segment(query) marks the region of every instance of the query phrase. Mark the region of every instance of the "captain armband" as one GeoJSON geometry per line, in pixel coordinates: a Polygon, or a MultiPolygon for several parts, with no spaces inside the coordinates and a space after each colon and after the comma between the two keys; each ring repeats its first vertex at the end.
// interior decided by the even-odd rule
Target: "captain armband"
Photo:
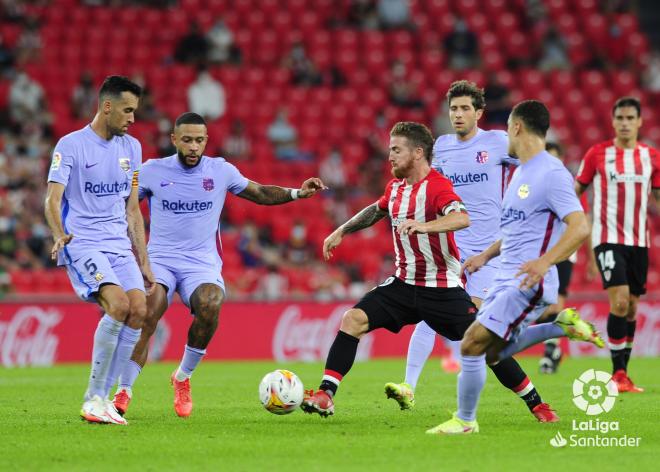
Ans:
{"type": "Polygon", "coordinates": [[[443,215],[447,215],[452,212],[467,212],[465,205],[460,201],[453,201],[447,205],[443,208],[442,213],[443,215]]]}
{"type": "Polygon", "coordinates": [[[132,188],[137,188],[139,184],[138,183],[138,179],[139,171],[134,171],[131,185],[132,188]]]}

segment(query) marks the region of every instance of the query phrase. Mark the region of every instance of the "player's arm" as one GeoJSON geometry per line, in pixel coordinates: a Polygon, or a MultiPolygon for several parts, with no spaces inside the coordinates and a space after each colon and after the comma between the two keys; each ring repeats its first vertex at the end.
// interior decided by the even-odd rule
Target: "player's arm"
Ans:
{"type": "Polygon", "coordinates": [[[417,233],[424,234],[429,234],[444,233],[461,230],[469,226],[470,222],[469,216],[463,203],[459,201],[453,201],[444,208],[441,216],[432,221],[426,222],[419,222],[415,220],[407,220],[401,223],[396,229],[399,234],[409,235],[417,233]]]}
{"type": "Polygon", "coordinates": [[[545,275],[551,266],[567,259],[574,253],[589,235],[590,231],[589,225],[584,211],[575,211],[567,215],[563,220],[566,226],[562,235],[555,245],[550,248],[544,255],[537,259],[524,263],[515,277],[526,274],[521,284],[521,288],[530,288],[537,284],[545,275]]]}
{"type": "Polygon", "coordinates": [[[375,203],[364,208],[350,219],[339,227],[324,240],[323,251],[325,260],[329,260],[332,254],[332,250],[341,243],[343,236],[371,226],[385,217],[388,213],[380,208],[377,201],[375,203]]]}
{"type": "Polygon", "coordinates": [[[319,178],[311,178],[304,181],[300,189],[293,189],[272,185],[263,185],[249,180],[247,187],[241,192],[236,195],[240,197],[262,205],[275,205],[287,203],[299,198],[310,198],[319,191],[327,188],[319,178]]]}
{"type": "Polygon", "coordinates": [[[65,245],[69,243],[74,236],[73,234],[67,234],[64,229],[61,218],[61,203],[65,188],[63,184],[55,182],[48,182],[47,192],[44,205],[45,207],[45,217],[54,240],[54,244],[51,250],[51,256],[53,260],[57,259],[57,254],[65,245]]]}
{"type": "Polygon", "coordinates": [[[133,185],[126,205],[126,210],[128,229],[128,235],[134,248],[138,264],[143,275],[149,286],[148,294],[151,294],[155,287],[155,278],[152,272],[146,246],[146,240],[143,217],[139,205],[139,191],[137,185],[133,185]]]}

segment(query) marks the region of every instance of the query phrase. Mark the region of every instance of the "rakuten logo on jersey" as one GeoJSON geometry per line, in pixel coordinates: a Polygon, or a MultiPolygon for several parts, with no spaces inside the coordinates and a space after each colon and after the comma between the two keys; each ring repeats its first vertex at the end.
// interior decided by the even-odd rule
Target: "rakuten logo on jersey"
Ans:
{"type": "Polygon", "coordinates": [[[522,221],[526,220],[526,216],[525,211],[509,207],[504,209],[502,215],[502,221],[522,221]]]}
{"type": "Polygon", "coordinates": [[[53,332],[54,327],[58,325],[61,320],[60,314],[55,310],[46,310],[33,306],[28,306],[18,310],[11,319],[5,322],[0,322],[0,363],[6,367],[25,366],[49,366],[54,363],[59,340],[53,332]]]}
{"type": "Polygon", "coordinates": [[[104,182],[95,183],[93,182],[85,182],[84,189],[84,193],[90,193],[98,197],[101,197],[119,194],[128,190],[128,182],[119,183],[119,182],[108,183],[104,182]]]}
{"type": "MultiPolygon", "coordinates": [[[[280,316],[275,329],[272,342],[273,356],[277,361],[315,361],[324,360],[338,332],[342,316],[345,311],[351,308],[351,305],[339,305],[326,317],[308,318],[304,317],[299,306],[295,305],[289,305],[280,316]]],[[[365,360],[370,358],[373,341],[372,334],[367,334],[360,339],[356,360],[365,360]]]]}
{"type": "Polygon", "coordinates": [[[446,175],[450,180],[455,187],[476,183],[487,182],[489,179],[488,174],[484,172],[485,173],[477,173],[457,174],[457,173],[446,175]]]}
{"type": "Polygon", "coordinates": [[[174,214],[197,213],[197,212],[210,210],[213,206],[213,201],[191,201],[185,202],[181,200],[173,201],[166,200],[162,200],[162,206],[163,210],[173,212],[174,214]]]}

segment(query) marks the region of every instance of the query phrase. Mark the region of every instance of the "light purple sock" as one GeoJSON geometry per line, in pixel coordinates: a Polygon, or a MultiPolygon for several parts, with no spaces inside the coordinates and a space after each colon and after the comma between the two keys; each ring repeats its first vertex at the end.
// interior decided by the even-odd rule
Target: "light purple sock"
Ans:
{"type": "Polygon", "coordinates": [[[458,398],[458,407],[457,416],[464,421],[474,421],[476,418],[476,413],[480,394],[485,384],[486,378],[486,368],[485,355],[475,356],[462,356],[460,357],[462,369],[458,377],[458,384],[457,388],[458,398]]]}
{"type": "Polygon", "coordinates": [[[120,389],[131,389],[137,377],[141,371],[141,366],[131,359],[125,365],[123,369],[120,374],[118,384],[120,389]]]}
{"type": "Polygon", "coordinates": [[[446,341],[446,342],[448,346],[451,351],[453,358],[458,361],[459,360],[461,355],[460,346],[462,341],[460,340],[455,341],[447,340],[446,341]]]}
{"type": "Polygon", "coordinates": [[[411,386],[413,390],[415,389],[420,375],[424,365],[432,352],[435,342],[436,336],[436,332],[427,325],[424,321],[418,323],[410,339],[408,348],[405,381],[411,386]]]}
{"type": "Polygon", "coordinates": [[[105,384],[118,343],[119,336],[123,323],[114,319],[106,313],[98,323],[97,328],[95,332],[92,356],[91,370],[88,387],[84,397],[86,401],[95,395],[105,398],[105,384]]]}
{"type": "Polygon", "coordinates": [[[112,362],[110,370],[106,378],[105,389],[105,394],[107,395],[112,387],[116,382],[119,375],[123,370],[126,364],[130,360],[135,346],[140,337],[141,329],[135,329],[131,328],[124,324],[121,331],[119,334],[119,338],[112,362]]]}
{"type": "Polygon", "coordinates": [[[521,333],[517,340],[506,345],[499,355],[499,360],[501,360],[511,356],[533,345],[552,338],[564,337],[566,336],[562,328],[553,323],[544,323],[528,327],[521,333]]]}
{"type": "Polygon", "coordinates": [[[206,353],[206,349],[199,349],[190,347],[186,345],[184,350],[184,354],[180,365],[176,372],[175,376],[178,381],[182,381],[191,376],[193,371],[206,353]]]}

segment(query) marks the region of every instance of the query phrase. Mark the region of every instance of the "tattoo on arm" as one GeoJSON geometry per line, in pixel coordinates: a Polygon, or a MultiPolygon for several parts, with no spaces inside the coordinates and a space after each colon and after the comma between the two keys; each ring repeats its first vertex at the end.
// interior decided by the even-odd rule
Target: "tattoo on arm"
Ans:
{"type": "Polygon", "coordinates": [[[342,225],[341,229],[343,234],[349,234],[371,226],[387,215],[388,214],[379,208],[377,203],[375,203],[367,207],[366,207],[348,221],[342,225]]]}
{"type": "Polygon", "coordinates": [[[291,193],[290,189],[274,185],[261,185],[254,182],[250,181],[247,186],[238,196],[262,205],[274,205],[286,203],[292,201],[291,193]]]}

